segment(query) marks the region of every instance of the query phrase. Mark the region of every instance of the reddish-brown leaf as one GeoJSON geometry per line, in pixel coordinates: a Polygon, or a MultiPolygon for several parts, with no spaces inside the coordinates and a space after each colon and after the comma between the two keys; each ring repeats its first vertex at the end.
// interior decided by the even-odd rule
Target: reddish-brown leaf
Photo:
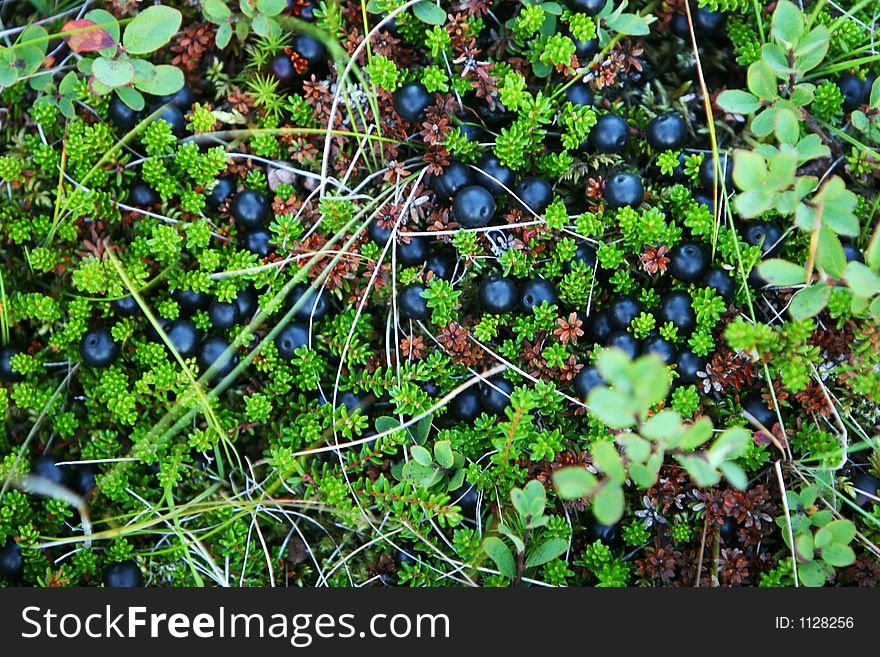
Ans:
{"type": "Polygon", "coordinates": [[[111,47],[116,43],[110,34],[95,22],[87,19],[78,19],[66,22],[61,30],[61,34],[70,33],[63,37],[73,52],[80,53],[85,53],[97,51],[111,47]]]}

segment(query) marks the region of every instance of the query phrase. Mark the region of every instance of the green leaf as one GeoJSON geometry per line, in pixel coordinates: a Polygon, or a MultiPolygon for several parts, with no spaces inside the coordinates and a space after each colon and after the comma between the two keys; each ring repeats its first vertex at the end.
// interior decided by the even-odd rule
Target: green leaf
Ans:
{"type": "Polygon", "coordinates": [[[228,44],[232,36],[233,32],[231,25],[228,23],[224,23],[218,27],[215,38],[215,42],[218,48],[224,49],[228,44]]]}
{"type": "Polygon", "coordinates": [[[798,577],[802,584],[807,587],[816,588],[824,586],[826,579],[826,575],[824,570],[820,564],[814,561],[802,564],[798,566],[798,577]]]}
{"type": "Polygon", "coordinates": [[[747,74],[747,86],[750,92],[760,99],[771,101],[778,97],[777,82],[776,76],[769,66],[764,62],[759,60],[749,66],[747,74]]]}
{"type": "Polygon", "coordinates": [[[711,438],[713,429],[712,421],[705,417],[701,417],[688,428],[686,430],[679,444],[680,449],[687,451],[692,451],[699,447],[711,438]]]}
{"type": "Polygon", "coordinates": [[[628,467],[629,476],[632,481],[638,488],[643,489],[649,488],[655,484],[657,480],[657,472],[643,463],[631,462],[628,467]]]}
{"type": "Polygon", "coordinates": [[[83,18],[94,22],[110,35],[114,42],[118,43],[120,38],[121,30],[117,19],[114,15],[107,11],[102,9],[93,9],[86,13],[83,18]]]}
{"type": "Polygon", "coordinates": [[[594,491],[597,484],[597,478],[590,472],[582,467],[566,467],[558,470],[553,474],[552,479],[558,495],[563,499],[568,500],[576,499],[589,496],[594,491]]]}
{"type": "Polygon", "coordinates": [[[591,412],[610,428],[619,429],[633,426],[636,421],[631,401],[623,395],[604,386],[600,386],[590,391],[587,404],[591,412]]]}
{"type": "Polygon", "coordinates": [[[185,82],[183,72],[175,66],[162,64],[157,66],[153,66],[152,75],[146,78],[138,79],[135,83],[138,89],[147,93],[157,96],[162,96],[174,94],[182,88],[185,82]]]}
{"type": "Polygon", "coordinates": [[[622,482],[625,478],[625,469],[621,457],[613,443],[601,441],[596,443],[593,447],[592,452],[593,461],[597,468],[608,477],[617,482],[622,482]]]}
{"type": "Polygon", "coordinates": [[[801,72],[807,72],[817,67],[824,59],[828,51],[830,45],[831,39],[829,28],[824,24],[813,29],[804,37],[799,42],[795,52],[797,69],[801,72]]]}
{"type": "Polygon", "coordinates": [[[203,13],[210,22],[217,24],[221,24],[227,21],[233,14],[223,0],[202,0],[201,5],[203,13]]]}
{"type": "Polygon", "coordinates": [[[659,441],[670,437],[680,431],[682,419],[678,412],[671,410],[664,410],[650,417],[640,428],[640,433],[644,436],[652,440],[659,441]]]}
{"type": "Polygon", "coordinates": [[[776,107],[769,107],[755,115],[751,123],[751,129],[757,136],[764,137],[770,135],[773,131],[775,127],[775,116],[778,111],[776,107]]]}
{"type": "Polygon", "coordinates": [[[880,222],[878,222],[875,228],[872,236],[865,251],[865,260],[867,264],[872,270],[880,272],[880,222]]]}
{"type": "Polygon", "coordinates": [[[447,469],[452,468],[454,464],[454,458],[450,440],[444,440],[442,441],[437,441],[434,445],[434,457],[437,462],[442,468],[447,469]]]}
{"type": "Polygon", "coordinates": [[[606,26],[613,31],[619,34],[629,36],[641,36],[648,35],[650,31],[649,25],[645,19],[635,14],[629,13],[623,13],[614,18],[606,19],[606,26]]]}
{"type": "Polygon", "coordinates": [[[768,169],[766,161],[762,156],[752,151],[741,149],[734,150],[734,166],[732,174],[735,183],[742,191],[753,190],[761,191],[765,187],[768,174],[768,169]]]}
{"type": "Polygon", "coordinates": [[[830,566],[837,567],[845,567],[854,563],[856,559],[854,551],[847,545],[837,543],[833,543],[821,549],[821,559],[830,566]]]}
{"type": "Polygon", "coordinates": [[[724,462],[719,467],[722,473],[731,485],[740,490],[744,490],[747,486],[748,482],[748,478],[745,472],[735,462],[724,462]]]}
{"type": "Polygon", "coordinates": [[[127,106],[137,111],[141,111],[145,106],[145,100],[142,94],[136,90],[129,87],[119,87],[114,90],[118,96],[127,106]]]}
{"type": "Polygon", "coordinates": [[[419,20],[427,24],[440,26],[444,25],[447,19],[447,14],[445,10],[433,2],[427,0],[413,5],[413,13],[419,20]]]}
{"type": "Polygon", "coordinates": [[[552,538],[540,544],[535,550],[531,550],[526,560],[526,567],[532,567],[542,565],[556,558],[565,552],[568,546],[568,542],[560,538],[552,538]]]}
{"type": "Polygon", "coordinates": [[[762,262],[757,268],[760,275],[770,283],[777,286],[784,287],[803,284],[806,277],[806,269],[802,266],[782,259],[772,258],[762,262]]]}
{"type": "Polygon", "coordinates": [[[820,269],[836,279],[843,279],[846,267],[846,257],[841,242],[835,233],[824,227],[819,230],[817,253],[817,263],[820,269]]]}
{"type": "Polygon", "coordinates": [[[623,515],[625,502],[622,485],[606,479],[603,486],[593,499],[592,506],[593,511],[596,518],[601,524],[608,525],[613,525],[619,521],[623,515]]]}
{"type": "Polygon", "coordinates": [[[619,442],[625,447],[625,451],[630,467],[635,463],[642,463],[646,461],[650,455],[651,451],[651,443],[638,435],[632,433],[619,438],[619,442]]]}
{"type": "Polygon", "coordinates": [[[404,463],[402,470],[402,475],[405,480],[420,488],[428,488],[439,479],[440,474],[435,468],[424,465],[414,460],[404,463]]]}
{"type": "Polygon", "coordinates": [[[817,532],[815,541],[817,546],[822,547],[831,543],[836,543],[846,545],[852,542],[856,535],[856,529],[855,524],[851,521],[843,519],[831,521],[817,532]]]}
{"type": "Polygon", "coordinates": [[[275,16],[281,13],[285,8],[287,4],[287,0],[257,0],[256,4],[258,11],[267,16],[275,16]]]}
{"type": "Polygon", "coordinates": [[[872,297],[880,291],[880,277],[869,269],[866,265],[856,261],[852,261],[846,264],[845,279],[853,293],[861,297],[866,298],[872,297]]]}
{"type": "Polygon", "coordinates": [[[724,91],[718,96],[716,101],[717,105],[727,112],[738,114],[750,114],[760,109],[761,105],[756,96],[751,93],[742,90],[735,89],[724,91]]]}
{"type": "Polygon", "coordinates": [[[411,454],[414,460],[422,465],[429,466],[433,463],[430,452],[422,446],[417,445],[411,447],[411,454]]]}
{"type": "Polygon", "coordinates": [[[793,297],[789,306],[789,312],[792,318],[796,321],[801,321],[813,317],[818,314],[826,307],[831,291],[828,285],[824,282],[820,282],[805,288],[801,290],[793,297]]]}
{"type": "Polygon", "coordinates": [[[792,110],[780,108],[775,117],[775,132],[779,141],[786,144],[793,145],[798,143],[800,136],[799,118],[792,110]]]}
{"type": "Polygon", "coordinates": [[[151,5],[139,11],[125,29],[122,40],[123,46],[128,54],[138,55],[151,53],[166,45],[179,30],[182,22],[182,15],[179,10],[162,5],[151,5]]]}
{"type": "Polygon", "coordinates": [[[130,60],[126,57],[121,57],[115,60],[105,57],[100,57],[95,59],[92,65],[92,73],[96,79],[108,87],[113,88],[127,85],[134,79],[134,68],[130,60]]]}
{"type": "Polygon", "coordinates": [[[500,539],[496,537],[488,537],[483,542],[483,549],[495,564],[501,574],[509,580],[514,580],[516,576],[516,572],[513,554],[509,547],[500,539]]]}
{"type": "Polygon", "coordinates": [[[804,16],[802,11],[796,6],[788,0],[780,0],[777,5],[772,17],[771,26],[771,34],[778,40],[790,49],[795,47],[803,34],[804,28],[804,16]]]}
{"type": "Polygon", "coordinates": [[[762,45],[762,59],[778,77],[786,77],[792,74],[796,74],[798,72],[789,66],[788,59],[786,53],[778,44],[772,43],[762,45]]]}

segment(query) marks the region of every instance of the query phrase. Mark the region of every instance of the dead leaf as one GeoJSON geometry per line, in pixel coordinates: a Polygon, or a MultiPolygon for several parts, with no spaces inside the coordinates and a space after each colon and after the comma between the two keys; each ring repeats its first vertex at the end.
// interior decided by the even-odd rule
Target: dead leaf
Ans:
{"type": "Polygon", "coordinates": [[[69,32],[64,38],[71,50],[78,54],[99,51],[117,44],[110,34],[94,21],[86,19],[77,19],[65,23],[61,30],[62,34],[69,32]]]}

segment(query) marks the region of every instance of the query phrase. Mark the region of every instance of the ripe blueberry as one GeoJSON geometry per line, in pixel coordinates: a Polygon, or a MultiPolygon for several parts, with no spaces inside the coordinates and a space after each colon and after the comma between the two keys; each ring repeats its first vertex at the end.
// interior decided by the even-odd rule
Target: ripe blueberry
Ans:
{"type": "Polygon", "coordinates": [[[475,179],[477,183],[488,190],[495,196],[507,194],[507,190],[512,190],[514,185],[515,177],[513,170],[501,163],[500,159],[491,152],[486,152],[476,165],[479,171],[475,172],[475,179]]]}
{"type": "Polygon", "coordinates": [[[140,569],[134,560],[127,560],[122,562],[110,564],[103,570],[103,582],[106,588],[138,588],[144,586],[144,579],[140,569]]]}
{"type": "Polygon", "coordinates": [[[216,210],[235,192],[236,184],[234,179],[230,177],[222,177],[216,179],[206,199],[206,203],[209,208],[216,210]]]}
{"type": "Polygon", "coordinates": [[[171,344],[181,357],[188,358],[197,355],[200,348],[200,334],[197,328],[191,321],[183,319],[177,319],[165,328],[165,331],[171,344]]]}
{"type": "Polygon", "coordinates": [[[478,292],[478,303],[483,311],[494,314],[503,314],[511,311],[516,305],[518,298],[516,286],[511,279],[497,275],[490,275],[481,282],[478,292]]]}
{"type": "Polygon", "coordinates": [[[764,256],[771,257],[777,253],[781,247],[782,243],[783,232],[779,225],[772,221],[749,221],[743,231],[743,238],[750,246],[760,246],[764,256]]]}
{"type": "Polygon", "coordinates": [[[696,355],[690,348],[685,348],[680,351],[676,360],[676,370],[678,374],[676,381],[679,384],[685,384],[696,383],[699,379],[698,372],[705,370],[706,364],[706,359],[696,355]]]}
{"type": "Polygon", "coordinates": [[[426,109],[433,103],[433,95],[419,82],[409,82],[400,87],[393,95],[393,100],[394,108],[398,115],[406,121],[410,123],[414,123],[423,117],[426,109]]]}
{"type": "MultiPolygon", "coordinates": [[[[716,184],[715,159],[711,153],[707,153],[700,167],[699,176],[702,186],[707,190],[713,190],[716,184]]],[[[728,194],[734,191],[732,178],[733,162],[729,155],[725,152],[720,152],[718,160],[726,191],[728,194]]],[[[723,194],[719,185],[719,195],[723,194]]]]}
{"type": "Polygon", "coordinates": [[[482,411],[481,402],[481,396],[479,390],[473,386],[463,391],[451,400],[448,406],[451,417],[466,423],[471,423],[478,418],[482,411]]]}
{"type": "Polygon", "coordinates": [[[585,320],[585,334],[594,344],[604,344],[616,329],[611,319],[611,315],[608,309],[603,309],[593,313],[585,320]]]}
{"type": "Polygon", "coordinates": [[[516,185],[515,192],[516,197],[521,200],[521,203],[517,202],[517,206],[531,218],[531,214],[528,209],[540,216],[552,201],[553,193],[551,185],[546,181],[538,177],[527,177],[522,180],[516,185]]]}
{"type": "Polygon", "coordinates": [[[698,283],[709,269],[709,257],[704,248],[697,243],[682,243],[672,248],[668,255],[670,261],[667,268],[671,275],[680,281],[687,283],[698,283]]]}
{"type": "Polygon", "coordinates": [[[607,344],[608,347],[615,347],[623,350],[631,359],[635,359],[639,354],[641,350],[641,341],[637,339],[625,330],[617,330],[608,337],[607,344]]]}
{"type": "Polygon", "coordinates": [[[72,470],[66,467],[58,467],[59,460],[56,456],[44,455],[36,458],[31,465],[31,473],[48,480],[55,484],[66,486],[71,474],[72,470]]]}
{"type": "Polygon", "coordinates": [[[630,172],[618,172],[605,181],[604,192],[608,207],[614,209],[625,207],[630,207],[634,208],[640,205],[644,196],[644,186],[639,176],[630,172]]]}
{"type": "Polygon", "coordinates": [[[246,232],[241,238],[241,246],[246,250],[256,255],[261,258],[266,258],[271,252],[271,244],[273,237],[270,231],[264,228],[259,228],[254,230],[246,232]]]}
{"type": "Polygon", "coordinates": [[[114,93],[108,108],[108,115],[111,122],[119,128],[126,131],[132,130],[142,118],[142,112],[133,109],[129,107],[114,93]]]}
{"type": "Polygon", "coordinates": [[[626,330],[634,319],[640,315],[644,310],[644,306],[637,300],[633,297],[624,295],[617,298],[613,301],[609,307],[609,316],[612,326],[617,330],[626,330]]]}
{"type": "Polygon", "coordinates": [[[262,227],[268,218],[271,210],[271,204],[268,198],[258,191],[247,189],[234,195],[231,204],[231,213],[237,224],[245,230],[254,230],[262,227]]]}
{"type": "Polygon", "coordinates": [[[514,388],[512,384],[506,380],[500,377],[496,377],[482,384],[480,392],[481,405],[484,411],[489,414],[501,415],[506,407],[510,404],[510,396],[513,392],[514,388]]]}
{"type": "Polygon", "coordinates": [[[770,408],[761,395],[757,394],[752,394],[745,398],[742,403],[742,409],[750,414],[764,427],[769,430],[779,421],[776,412],[770,408]]]}
{"type": "Polygon", "coordinates": [[[223,355],[229,346],[222,337],[208,337],[201,345],[201,349],[198,355],[198,364],[204,371],[215,365],[217,366],[213,375],[214,380],[227,376],[237,366],[239,359],[237,354],[223,355]]]}
{"type": "Polygon", "coordinates": [[[593,148],[600,153],[617,153],[623,150],[629,144],[629,126],[625,118],[612,114],[605,114],[600,116],[590,132],[589,141],[593,148]]]}
{"type": "Polygon", "coordinates": [[[445,280],[450,280],[454,273],[457,259],[454,251],[447,249],[441,249],[435,251],[429,255],[425,261],[425,272],[431,271],[438,277],[445,280]]]}
{"type": "Polygon", "coordinates": [[[289,322],[276,336],[274,342],[280,357],[285,360],[293,360],[296,356],[295,351],[299,348],[305,346],[309,346],[309,329],[307,325],[297,322],[289,322]]]}
{"type": "Polygon", "coordinates": [[[431,181],[431,187],[441,198],[448,199],[452,198],[462,189],[473,184],[474,180],[474,176],[472,170],[467,166],[457,161],[452,161],[448,167],[438,176],[433,177],[431,181]]]}
{"type": "Polygon", "coordinates": [[[558,305],[559,299],[555,286],[550,282],[542,278],[527,281],[520,290],[520,305],[526,312],[531,313],[533,308],[540,305],[545,302],[549,305],[558,305]]]}
{"type": "Polygon", "coordinates": [[[302,298],[302,304],[296,312],[295,315],[297,319],[307,322],[311,320],[317,321],[325,317],[331,311],[331,305],[329,295],[324,289],[315,290],[311,290],[308,284],[298,284],[291,292],[290,302],[292,306],[302,298]]]}
{"type": "Polygon", "coordinates": [[[593,106],[595,100],[595,96],[588,83],[582,81],[578,81],[566,88],[565,92],[565,97],[567,101],[571,102],[573,106],[577,107],[582,106],[593,106]]]}
{"type": "Polygon", "coordinates": [[[213,328],[223,330],[228,329],[235,325],[239,320],[239,313],[238,308],[234,302],[223,302],[214,300],[210,305],[208,309],[208,314],[213,328]]]}
{"type": "Polygon", "coordinates": [[[0,550],[0,575],[6,579],[14,582],[20,580],[24,574],[24,559],[21,552],[21,549],[10,536],[4,545],[0,550]]]}
{"type": "Polygon", "coordinates": [[[710,269],[702,279],[702,284],[713,289],[721,296],[724,301],[730,302],[734,296],[736,285],[732,276],[725,269],[710,269]]]}
{"type": "Polygon", "coordinates": [[[672,291],[663,295],[660,300],[657,315],[658,324],[663,324],[670,322],[677,328],[680,335],[689,335],[696,327],[696,317],[693,309],[691,296],[686,291],[672,291]]]}
{"type": "Polygon", "coordinates": [[[171,295],[173,300],[177,302],[182,315],[186,317],[190,316],[200,310],[206,310],[212,299],[207,293],[188,289],[175,290],[171,295]]]}
{"type": "Polygon", "coordinates": [[[647,125],[646,137],[649,144],[655,151],[676,150],[683,146],[687,138],[687,126],[681,115],[676,112],[667,112],[656,117],[647,125]]]}
{"type": "Polygon", "coordinates": [[[649,336],[643,341],[641,352],[643,355],[654,354],[658,356],[667,364],[671,364],[675,359],[677,355],[677,350],[674,344],[658,334],[654,334],[649,336]]]}
{"type": "Polygon", "coordinates": [[[104,327],[88,331],[82,338],[79,349],[82,361],[86,367],[95,368],[107,368],[118,358],[120,351],[120,347],[114,340],[110,331],[104,327]]]}
{"type": "Polygon", "coordinates": [[[604,9],[607,3],[607,0],[568,0],[567,5],[572,12],[578,12],[583,13],[589,16],[596,16],[604,9]]]}
{"type": "Polygon", "coordinates": [[[399,240],[397,246],[397,261],[403,266],[408,267],[420,265],[425,262],[429,249],[430,242],[428,237],[422,236],[413,236],[407,241],[399,240]]]}
{"type": "Polygon", "coordinates": [[[424,320],[430,318],[430,310],[428,307],[426,299],[422,297],[422,293],[427,289],[422,285],[418,284],[411,284],[404,288],[401,292],[398,299],[398,306],[401,317],[414,320],[424,320]]]}
{"type": "Polygon", "coordinates": [[[458,191],[453,202],[453,210],[456,221],[465,228],[472,228],[485,227],[493,217],[496,207],[493,196],[486,188],[476,185],[471,185],[458,191]]]}
{"type": "Polygon", "coordinates": [[[129,204],[139,207],[148,207],[158,203],[159,199],[158,195],[151,187],[141,180],[133,182],[129,196],[129,204]]]}
{"type": "Polygon", "coordinates": [[[856,109],[864,103],[867,97],[865,86],[863,80],[856,76],[851,74],[845,74],[838,79],[837,85],[844,99],[843,104],[843,111],[850,112],[856,109]]]}

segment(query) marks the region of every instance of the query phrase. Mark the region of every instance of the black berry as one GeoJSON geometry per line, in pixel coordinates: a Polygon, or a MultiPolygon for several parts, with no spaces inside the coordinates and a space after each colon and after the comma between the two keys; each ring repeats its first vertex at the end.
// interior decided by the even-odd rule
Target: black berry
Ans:
{"type": "Polygon", "coordinates": [[[429,249],[429,238],[422,236],[409,237],[409,241],[399,241],[397,245],[397,262],[403,266],[408,267],[419,265],[425,262],[429,249]]]}
{"type": "Polygon", "coordinates": [[[143,117],[141,112],[129,107],[114,93],[108,108],[108,115],[111,122],[119,128],[126,131],[132,130],[143,117]]]}
{"type": "Polygon", "coordinates": [[[720,269],[710,269],[702,279],[702,284],[715,290],[724,301],[731,302],[735,293],[736,284],[732,276],[726,270],[720,269]]]}
{"type": "Polygon", "coordinates": [[[843,110],[847,112],[853,111],[863,104],[867,98],[864,82],[857,76],[851,74],[847,74],[840,77],[836,83],[843,97],[843,110]]]}
{"type": "Polygon", "coordinates": [[[155,205],[159,200],[159,196],[151,187],[141,180],[133,182],[129,196],[129,204],[140,207],[149,207],[155,205]]]}
{"type": "Polygon", "coordinates": [[[615,331],[615,327],[611,320],[610,312],[606,309],[592,313],[585,321],[585,334],[593,343],[600,344],[605,344],[610,335],[615,331]]]}
{"type": "Polygon", "coordinates": [[[259,228],[252,231],[246,232],[241,238],[241,246],[245,249],[261,258],[266,258],[270,253],[272,249],[271,244],[273,237],[270,231],[265,228],[259,228]]]}
{"type": "Polygon", "coordinates": [[[427,300],[421,296],[425,291],[425,287],[419,284],[411,284],[403,289],[398,298],[398,306],[401,317],[413,320],[424,320],[430,318],[430,311],[427,304],[427,300]]]}
{"type": "Polygon", "coordinates": [[[512,190],[514,185],[515,177],[513,170],[502,164],[499,158],[489,151],[488,153],[484,154],[477,164],[478,171],[475,174],[475,179],[478,184],[484,187],[495,196],[508,194],[508,190],[512,190]]]}
{"type": "Polygon", "coordinates": [[[13,346],[4,346],[0,348],[0,382],[13,383],[22,381],[24,377],[12,369],[11,360],[13,357],[23,352],[23,350],[13,346]]]}
{"type": "Polygon", "coordinates": [[[224,355],[229,345],[222,337],[208,337],[202,344],[198,357],[199,366],[204,370],[206,370],[213,366],[216,366],[213,376],[216,379],[224,377],[231,373],[238,363],[239,359],[237,354],[224,355]]]}
{"type": "Polygon", "coordinates": [[[637,316],[644,311],[644,306],[637,300],[630,296],[620,296],[613,301],[609,307],[609,316],[612,326],[617,330],[626,330],[637,316]]]}
{"type": "Polygon", "coordinates": [[[683,146],[687,138],[687,126],[681,115],[675,112],[669,112],[656,117],[647,125],[646,137],[650,146],[657,151],[676,150],[683,146]]]}
{"type": "Polygon", "coordinates": [[[183,112],[187,111],[191,108],[195,101],[195,96],[192,88],[185,83],[183,87],[173,94],[158,97],[158,103],[169,103],[183,112]]]}
{"type": "Polygon", "coordinates": [[[775,255],[781,247],[783,232],[779,225],[772,221],[749,221],[743,231],[743,238],[750,246],[760,246],[763,255],[769,257],[775,255]]]}
{"type": "Polygon", "coordinates": [[[482,411],[480,391],[474,386],[473,386],[461,392],[449,402],[448,407],[451,417],[460,421],[467,423],[471,423],[478,418],[482,411]]]}
{"type": "Polygon", "coordinates": [[[262,227],[269,217],[271,206],[269,199],[258,191],[247,189],[236,194],[233,198],[231,204],[231,214],[238,225],[245,230],[254,230],[262,227]]]}
{"type": "Polygon", "coordinates": [[[680,335],[689,335],[696,327],[696,316],[692,306],[692,297],[685,291],[673,291],[665,294],[661,297],[657,314],[657,319],[659,324],[671,323],[677,328],[680,335]]]}
{"type": "MultiPolygon", "coordinates": [[[[715,160],[711,153],[707,153],[700,167],[699,176],[702,186],[707,190],[713,190],[716,185],[717,178],[714,164],[715,160]]],[[[723,178],[725,189],[728,194],[734,191],[732,178],[733,162],[729,155],[725,152],[720,152],[718,160],[721,174],[723,178]]],[[[719,183],[719,196],[722,192],[719,183]]]]}
{"type": "Polygon", "coordinates": [[[176,106],[172,104],[167,104],[160,107],[154,107],[150,109],[151,113],[159,109],[159,114],[155,117],[154,121],[164,121],[169,124],[172,134],[176,137],[180,138],[186,133],[186,122],[182,111],[176,106]]]}
{"type": "Polygon", "coordinates": [[[601,115],[590,131],[589,142],[598,153],[617,153],[623,150],[629,144],[629,126],[625,118],[612,114],[601,115]]]}
{"type": "Polygon", "coordinates": [[[316,70],[321,68],[325,61],[326,55],[326,49],[323,43],[315,38],[307,34],[300,33],[294,36],[292,48],[303,60],[304,58],[309,65],[305,72],[316,70]]]}
{"type": "Polygon", "coordinates": [[[188,358],[197,355],[200,348],[200,341],[201,337],[199,331],[191,321],[183,319],[177,319],[164,329],[171,344],[180,356],[184,358],[188,358]]]}
{"type": "Polygon", "coordinates": [[[675,361],[677,354],[677,350],[674,344],[658,334],[647,336],[643,343],[641,353],[644,355],[653,354],[659,356],[666,364],[670,364],[675,361]]]}
{"type": "Polygon", "coordinates": [[[235,325],[239,320],[239,314],[238,307],[232,302],[213,301],[208,308],[208,314],[213,328],[223,330],[228,329],[235,325]]]}
{"type": "Polygon", "coordinates": [[[486,188],[476,185],[471,185],[458,191],[453,202],[453,210],[456,221],[465,228],[472,228],[485,227],[493,217],[496,207],[494,197],[486,188]]]}
{"type": "Polygon", "coordinates": [[[844,242],[842,245],[846,261],[849,262],[855,262],[864,263],[865,261],[864,254],[853,244],[849,242],[844,242]]]}
{"type": "Polygon", "coordinates": [[[445,280],[450,280],[454,273],[457,259],[454,251],[446,249],[440,249],[430,254],[425,261],[425,272],[432,272],[438,277],[445,280]]]}
{"type": "Polygon", "coordinates": [[[514,387],[511,383],[501,377],[497,377],[481,384],[480,396],[482,409],[488,414],[501,415],[506,407],[510,404],[510,396],[513,392],[514,387]]]}
{"type": "Polygon", "coordinates": [[[298,319],[304,321],[317,321],[322,319],[330,312],[331,308],[329,296],[324,290],[311,290],[307,284],[299,284],[292,290],[291,294],[290,303],[295,304],[302,299],[302,303],[295,314],[298,319]]]}
{"type": "Polygon", "coordinates": [[[644,187],[640,177],[634,173],[628,172],[618,172],[605,181],[604,193],[607,204],[611,209],[615,209],[623,207],[636,207],[640,205],[644,196],[644,187]]]}
{"type": "Polygon", "coordinates": [[[709,269],[709,256],[703,247],[695,243],[682,243],[672,248],[668,255],[670,261],[667,267],[670,274],[680,281],[687,283],[698,283],[709,269]]]}
{"type": "Polygon", "coordinates": [[[742,401],[742,408],[750,414],[765,428],[769,430],[779,421],[776,413],[773,409],[769,408],[767,403],[760,394],[752,394],[742,401]]]}
{"type": "Polygon", "coordinates": [[[566,272],[571,271],[571,268],[574,263],[581,263],[587,268],[591,270],[595,269],[597,250],[590,242],[581,242],[576,249],[573,257],[570,263],[566,263],[565,268],[566,272]]]}
{"type": "Polygon", "coordinates": [[[206,203],[209,208],[216,210],[235,192],[236,186],[235,179],[228,177],[223,177],[216,179],[210,192],[206,198],[206,203]]]}
{"type": "Polygon", "coordinates": [[[20,580],[24,574],[24,559],[22,555],[21,549],[15,541],[10,537],[2,548],[0,548],[0,575],[6,579],[14,582],[20,580]]]}
{"type": "Polygon", "coordinates": [[[698,372],[705,371],[706,363],[706,359],[695,354],[688,347],[680,351],[676,360],[676,370],[678,374],[677,384],[689,384],[699,382],[698,372]]]}
{"type": "Polygon", "coordinates": [[[471,168],[457,161],[452,161],[448,167],[438,176],[433,177],[431,181],[431,187],[441,198],[448,199],[453,198],[460,190],[474,183],[474,175],[471,168]]]}
{"type": "Polygon", "coordinates": [[[406,121],[410,123],[415,123],[424,116],[425,110],[433,103],[433,95],[419,82],[409,82],[400,87],[393,95],[393,100],[394,108],[398,115],[406,121]]]}
{"type": "Polygon", "coordinates": [[[527,212],[529,208],[535,215],[541,215],[550,204],[552,202],[553,192],[551,185],[546,181],[538,177],[527,177],[519,182],[514,190],[516,196],[521,202],[516,205],[527,214],[527,219],[531,219],[531,213],[527,212]]]}
{"type": "Polygon", "coordinates": [[[181,313],[185,318],[200,310],[206,310],[212,299],[207,293],[194,291],[194,290],[185,289],[183,290],[177,290],[172,293],[172,299],[177,302],[181,313]]]}
{"type": "Polygon", "coordinates": [[[89,330],[81,340],[79,349],[83,365],[92,368],[106,368],[113,364],[119,355],[120,347],[114,340],[109,330],[105,328],[89,330]]]}
{"type": "Polygon", "coordinates": [[[96,484],[95,479],[97,472],[94,466],[88,464],[84,465],[79,465],[74,468],[69,480],[69,487],[81,495],[86,496],[93,490],[96,484]]]}
{"type": "Polygon", "coordinates": [[[695,34],[702,36],[713,36],[719,34],[724,26],[726,21],[726,15],[720,11],[713,11],[706,7],[697,7],[696,11],[692,12],[695,34]]]}
{"type": "Polygon", "coordinates": [[[578,81],[566,88],[565,92],[565,98],[575,106],[593,106],[595,100],[595,96],[588,83],[582,81],[578,81]]]}
{"type": "Polygon", "coordinates": [[[115,299],[111,303],[111,308],[116,316],[125,318],[126,317],[132,317],[138,315],[140,312],[140,308],[135,298],[131,295],[115,299]]]}
{"type": "Polygon", "coordinates": [[[103,582],[106,588],[138,588],[144,586],[144,579],[140,569],[134,560],[128,560],[122,562],[111,564],[106,567],[103,572],[103,582]]]}
{"type": "Polygon", "coordinates": [[[610,334],[606,343],[608,347],[615,347],[623,350],[631,359],[635,359],[639,354],[641,350],[641,342],[626,331],[620,330],[610,334]]]}
{"type": "Polygon", "coordinates": [[[478,292],[478,303],[483,311],[494,314],[503,314],[511,311],[517,305],[518,297],[516,285],[511,279],[497,275],[490,275],[481,282],[478,292]]]}
{"type": "Polygon", "coordinates": [[[295,351],[301,347],[305,346],[309,346],[309,327],[305,324],[294,322],[289,322],[276,336],[274,342],[280,357],[285,360],[293,360],[296,356],[295,351]]]}
{"type": "Polygon", "coordinates": [[[596,16],[603,10],[607,3],[607,0],[568,0],[567,5],[572,12],[578,12],[583,13],[589,16],[596,16]]]}
{"type": "Polygon", "coordinates": [[[258,308],[258,295],[254,288],[249,286],[239,292],[235,300],[237,306],[239,311],[239,316],[242,322],[248,322],[256,315],[258,308]]]}
{"type": "Polygon", "coordinates": [[[555,286],[550,282],[542,278],[527,281],[522,287],[520,291],[520,305],[527,313],[531,313],[533,308],[541,305],[545,302],[549,305],[558,305],[559,299],[555,286]]]}
{"type": "Polygon", "coordinates": [[[296,78],[297,74],[290,57],[284,54],[279,54],[270,61],[268,65],[268,70],[271,75],[282,84],[286,84],[291,82],[296,78]]]}
{"type": "Polygon", "coordinates": [[[586,366],[573,378],[572,385],[578,398],[586,400],[591,390],[600,385],[604,385],[604,382],[597,369],[592,366],[586,366]]]}
{"type": "Polygon", "coordinates": [[[60,468],[58,464],[60,460],[56,457],[48,454],[35,458],[31,465],[31,473],[48,480],[57,485],[66,486],[72,471],[66,466],[60,468]]]}

